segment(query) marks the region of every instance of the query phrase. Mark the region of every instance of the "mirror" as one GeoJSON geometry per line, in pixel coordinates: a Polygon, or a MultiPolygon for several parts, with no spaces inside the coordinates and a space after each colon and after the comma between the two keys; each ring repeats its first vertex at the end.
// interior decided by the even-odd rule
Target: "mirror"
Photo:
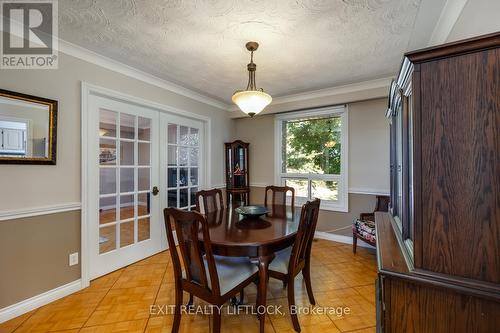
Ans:
{"type": "Polygon", "coordinates": [[[57,113],[57,101],[0,89],[0,163],[5,164],[56,164],[56,135],[57,113]]]}

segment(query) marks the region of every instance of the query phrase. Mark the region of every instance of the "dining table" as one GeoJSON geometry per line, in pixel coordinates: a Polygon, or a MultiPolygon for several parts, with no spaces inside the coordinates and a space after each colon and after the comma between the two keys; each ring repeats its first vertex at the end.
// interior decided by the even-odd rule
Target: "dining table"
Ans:
{"type": "Polygon", "coordinates": [[[269,276],[269,264],[273,260],[275,253],[292,245],[296,237],[300,218],[300,209],[286,206],[272,206],[267,214],[257,217],[247,217],[237,213],[235,207],[227,207],[206,214],[212,250],[215,255],[239,257],[247,257],[258,266],[258,275],[259,279],[257,299],[257,313],[260,323],[260,332],[264,332],[265,315],[262,310],[266,308],[266,300],[269,276]]]}

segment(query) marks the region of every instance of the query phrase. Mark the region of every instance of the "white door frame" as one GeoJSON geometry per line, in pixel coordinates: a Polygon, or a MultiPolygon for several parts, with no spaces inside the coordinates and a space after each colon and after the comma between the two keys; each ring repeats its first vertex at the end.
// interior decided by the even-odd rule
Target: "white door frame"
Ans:
{"type": "MultiPolygon", "coordinates": [[[[90,240],[88,236],[89,229],[88,212],[88,205],[90,198],[90,194],[87,188],[89,155],[88,151],[89,147],[87,143],[90,135],[89,130],[89,96],[94,95],[104,97],[132,104],[166,113],[190,118],[204,122],[204,147],[205,157],[204,186],[200,183],[200,189],[208,186],[211,182],[211,118],[166,105],[150,101],[137,97],[106,88],[95,85],[82,81],[81,84],[81,184],[81,199],[82,203],[81,212],[81,275],[82,289],[90,285],[89,266],[90,240]]],[[[163,246],[166,250],[166,241],[163,246]]],[[[160,189],[162,192],[167,189],[160,189]]]]}

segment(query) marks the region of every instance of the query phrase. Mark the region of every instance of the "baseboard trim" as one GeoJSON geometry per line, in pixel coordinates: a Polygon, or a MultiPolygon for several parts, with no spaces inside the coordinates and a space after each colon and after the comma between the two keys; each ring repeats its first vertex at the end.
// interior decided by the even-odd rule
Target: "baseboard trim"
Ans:
{"type": "MultiPolygon", "coordinates": [[[[333,241],[346,244],[352,244],[353,242],[352,236],[339,235],[326,232],[315,231],[315,238],[326,240],[333,241]]],[[[375,249],[376,248],[362,241],[357,242],[357,246],[373,249],[375,249]]]]}
{"type": "Polygon", "coordinates": [[[54,301],[73,293],[78,291],[82,289],[81,280],[79,279],[69,283],[43,293],[17,303],[4,308],[0,309],[0,323],[7,321],[54,301]]]}

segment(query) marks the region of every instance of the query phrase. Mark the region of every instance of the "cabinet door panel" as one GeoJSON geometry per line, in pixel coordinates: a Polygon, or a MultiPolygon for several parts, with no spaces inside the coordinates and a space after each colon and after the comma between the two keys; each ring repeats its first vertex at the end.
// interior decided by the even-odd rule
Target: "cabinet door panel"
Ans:
{"type": "Polygon", "coordinates": [[[421,186],[422,197],[421,216],[422,268],[436,272],[500,284],[500,141],[498,135],[500,131],[500,100],[497,95],[500,85],[500,49],[494,49],[425,63],[421,65],[421,96],[421,186]]]}
{"type": "Polygon", "coordinates": [[[2,140],[4,150],[8,150],[23,151],[24,149],[24,132],[23,130],[13,129],[3,129],[3,142],[2,140]]]}

